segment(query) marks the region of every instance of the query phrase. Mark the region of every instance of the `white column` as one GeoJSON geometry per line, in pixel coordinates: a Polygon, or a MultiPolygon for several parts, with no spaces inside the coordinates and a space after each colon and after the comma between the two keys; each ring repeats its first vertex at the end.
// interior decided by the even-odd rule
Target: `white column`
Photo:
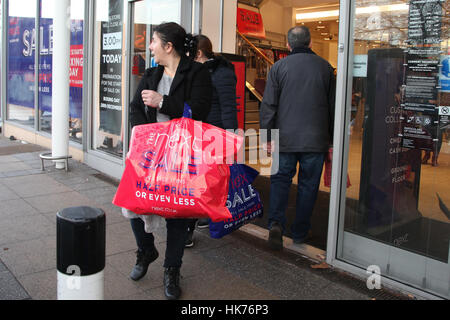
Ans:
{"type": "MultiPolygon", "coordinates": [[[[68,156],[69,134],[69,67],[70,45],[70,0],[58,0],[53,2],[54,7],[53,24],[53,41],[52,76],[52,157],[68,156]]],[[[64,169],[65,165],[64,160],[55,160],[57,169],[64,169]]]]}

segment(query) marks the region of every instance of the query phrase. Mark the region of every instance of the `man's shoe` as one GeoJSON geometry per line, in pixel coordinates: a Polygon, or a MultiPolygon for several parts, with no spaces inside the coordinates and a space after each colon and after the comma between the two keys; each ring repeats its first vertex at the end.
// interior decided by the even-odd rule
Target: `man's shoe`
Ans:
{"type": "Polygon", "coordinates": [[[273,223],[271,227],[269,233],[269,237],[268,242],[270,247],[274,250],[282,250],[283,247],[282,230],[281,226],[277,223],[273,223]]]}
{"type": "Polygon", "coordinates": [[[193,237],[193,229],[192,231],[188,231],[188,232],[185,244],[185,248],[190,248],[194,246],[193,237]]]}
{"type": "Polygon", "coordinates": [[[312,238],[312,232],[313,231],[309,230],[306,236],[301,238],[293,238],[293,243],[296,244],[302,244],[306,242],[312,238]]]}
{"type": "Polygon", "coordinates": [[[136,250],[137,255],[137,259],[136,264],[130,274],[130,278],[135,281],[137,281],[143,277],[144,277],[147,272],[150,263],[151,263],[157,259],[159,255],[159,254],[155,247],[154,249],[150,250],[140,250],[139,248],[137,252],[136,250]]]}
{"type": "Polygon", "coordinates": [[[180,268],[178,267],[167,267],[169,268],[165,268],[164,275],[164,290],[166,298],[170,300],[178,300],[181,295],[181,289],[179,285],[180,275],[180,268]]]}
{"type": "Polygon", "coordinates": [[[197,223],[197,228],[201,229],[208,228],[209,226],[209,219],[207,218],[201,218],[203,219],[199,219],[197,223]]]}

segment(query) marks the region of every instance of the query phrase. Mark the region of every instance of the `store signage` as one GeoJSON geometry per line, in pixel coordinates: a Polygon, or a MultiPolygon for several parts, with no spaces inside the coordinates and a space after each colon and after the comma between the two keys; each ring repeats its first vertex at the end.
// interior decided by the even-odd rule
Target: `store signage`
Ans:
{"type": "Polygon", "coordinates": [[[441,92],[450,92],[450,56],[446,55],[445,55],[441,57],[441,66],[439,74],[439,78],[441,90],[441,92]]]}
{"type": "Polygon", "coordinates": [[[414,46],[406,50],[405,57],[405,71],[404,82],[405,92],[402,105],[401,127],[402,147],[411,149],[426,150],[432,150],[437,138],[438,123],[437,104],[440,77],[438,75],[440,63],[440,45],[442,12],[442,0],[409,0],[408,43],[414,46]]]}
{"type": "Polygon", "coordinates": [[[237,23],[238,31],[245,35],[260,38],[265,38],[266,36],[261,14],[257,12],[241,8],[237,8],[237,23]]]}
{"type": "Polygon", "coordinates": [[[119,0],[109,0],[109,11],[108,20],[101,22],[101,35],[102,43],[100,53],[100,90],[99,94],[100,124],[99,129],[112,134],[120,135],[122,124],[122,53],[122,47],[123,5],[123,1],[119,0]]]}
{"type": "Polygon", "coordinates": [[[406,75],[406,97],[407,99],[411,98],[415,99],[436,100],[437,98],[437,92],[438,78],[434,76],[426,76],[410,75],[406,75]]]}
{"type": "Polygon", "coordinates": [[[437,72],[438,70],[439,60],[439,56],[421,55],[412,54],[408,54],[407,57],[407,68],[409,71],[416,72],[437,72]]]}
{"type": "MultiPolygon", "coordinates": [[[[34,108],[35,104],[34,97],[35,67],[36,42],[35,19],[26,17],[9,17],[8,23],[8,103],[30,108],[34,108]]],[[[82,113],[83,45],[83,20],[70,20],[70,63],[69,114],[71,118],[82,118],[82,113]]],[[[51,112],[52,108],[52,67],[53,39],[53,20],[48,18],[41,18],[39,32],[40,37],[39,46],[39,52],[40,56],[38,68],[39,72],[38,78],[39,83],[38,87],[39,93],[39,107],[42,112],[51,112]]]]}
{"type": "Polygon", "coordinates": [[[450,106],[440,106],[439,109],[439,129],[443,131],[444,130],[449,130],[450,128],[450,106]]]}
{"type": "Polygon", "coordinates": [[[367,55],[354,55],[353,62],[353,77],[367,77],[367,55]]]}
{"type": "Polygon", "coordinates": [[[409,5],[408,34],[408,39],[411,44],[440,44],[442,12],[442,6],[445,2],[445,0],[410,0],[409,5]]]}

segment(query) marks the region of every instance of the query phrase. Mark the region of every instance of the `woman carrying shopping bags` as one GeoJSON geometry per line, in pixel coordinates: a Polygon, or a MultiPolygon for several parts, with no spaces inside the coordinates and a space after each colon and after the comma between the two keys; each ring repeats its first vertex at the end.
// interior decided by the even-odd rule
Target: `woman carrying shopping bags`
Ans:
{"type": "MultiPolygon", "coordinates": [[[[159,66],[147,69],[139,84],[130,106],[130,112],[129,116],[131,127],[142,124],[168,121],[172,119],[182,117],[185,102],[191,107],[193,120],[206,121],[210,110],[212,91],[211,78],[207,68],[187,57],[187,52],[192,57],[196,51],[196,43],[191,34],[186,34],[185,30],[178,24],[171,22],[158,25],[154,30],[149,48],[153,55],[154,60],[159,66]]],[[[169,299],[178,299],[182,293],[179,283],[181,266],[189,219],[166,219],[167,237],[167,244],[164,263],[164,286],[165,296],[169,299]]],[[[138,246],[136,263],[131,272],[130,278],[136,281],[144,277],[150,264],[158,258],[159,254],[155,246],[153,233],[145,233],[145,222],[138,215],[130,216],[131,226],[138,246]]]]}

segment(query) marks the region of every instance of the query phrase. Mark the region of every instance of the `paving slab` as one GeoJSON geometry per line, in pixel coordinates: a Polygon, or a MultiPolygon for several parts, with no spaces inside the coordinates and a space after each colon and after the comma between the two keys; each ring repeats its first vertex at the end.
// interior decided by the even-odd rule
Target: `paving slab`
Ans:
{"type": "MultiPolygon", "coordinates": [[[[0,300],[19,300],[30,299],[29,295],[22,286],[17,280],[11,272],[5,270],[0,272],[0,300]]],[[[1,266],[1,261],[0,264],[1,266]]]]}
{"type": "Polygon", "coordinates": [[[16,276],[21,276],[44,271],[56,267],[56,236],[48,236],[41,238],[5,244],[0,247],[0,258],[16,276]]]}
{"type": "Polygon", "coordinates": [[[29,274],[18,277],[18,279],[23,287],[29,294],[33,300],[57,300],[57,271],[56,266],[55,268],[39,272],[29,274]]]}
{"type": "Polygon", "coordinates": [[[45,213],[54,212],[56,213],[65,208],[76,206],[86,206],[97,207],[98,205],[95,201],[74,191],[70,191],[68,192],[56,193],[36,196],[30,197],[25,198],[24,200],[41,213],[45,213]]]}
{"type": "Polygon", "coordinates": [[[56,231],[54,227],[46,218],[41,215],[33,215],[31,216],[18,216],[13,219],[3,219],[0,224],[0,246],[2,245],[28,240],[34,239],[51,235],[56,236],[56,231]]]}
{"type": "Polygon", "coordinates": [[[57,182],[53,179],[43,174],[39,174],[35,175],[30,175],[18,177],[3,178],[2,183],[11,189],[21,197],[24,198],[37,196],[42,195],[48,195],[58,193],[70,192],[72,190],[62,184],[57,182]]]}
{"type": "Polygon", "coordinates": [[[7,201],[13,199],[20,199],[20,196],[15,192],[11,189],[6,186],[2,183],[2,179],[0,177],[0,201],[7,201]]]}

